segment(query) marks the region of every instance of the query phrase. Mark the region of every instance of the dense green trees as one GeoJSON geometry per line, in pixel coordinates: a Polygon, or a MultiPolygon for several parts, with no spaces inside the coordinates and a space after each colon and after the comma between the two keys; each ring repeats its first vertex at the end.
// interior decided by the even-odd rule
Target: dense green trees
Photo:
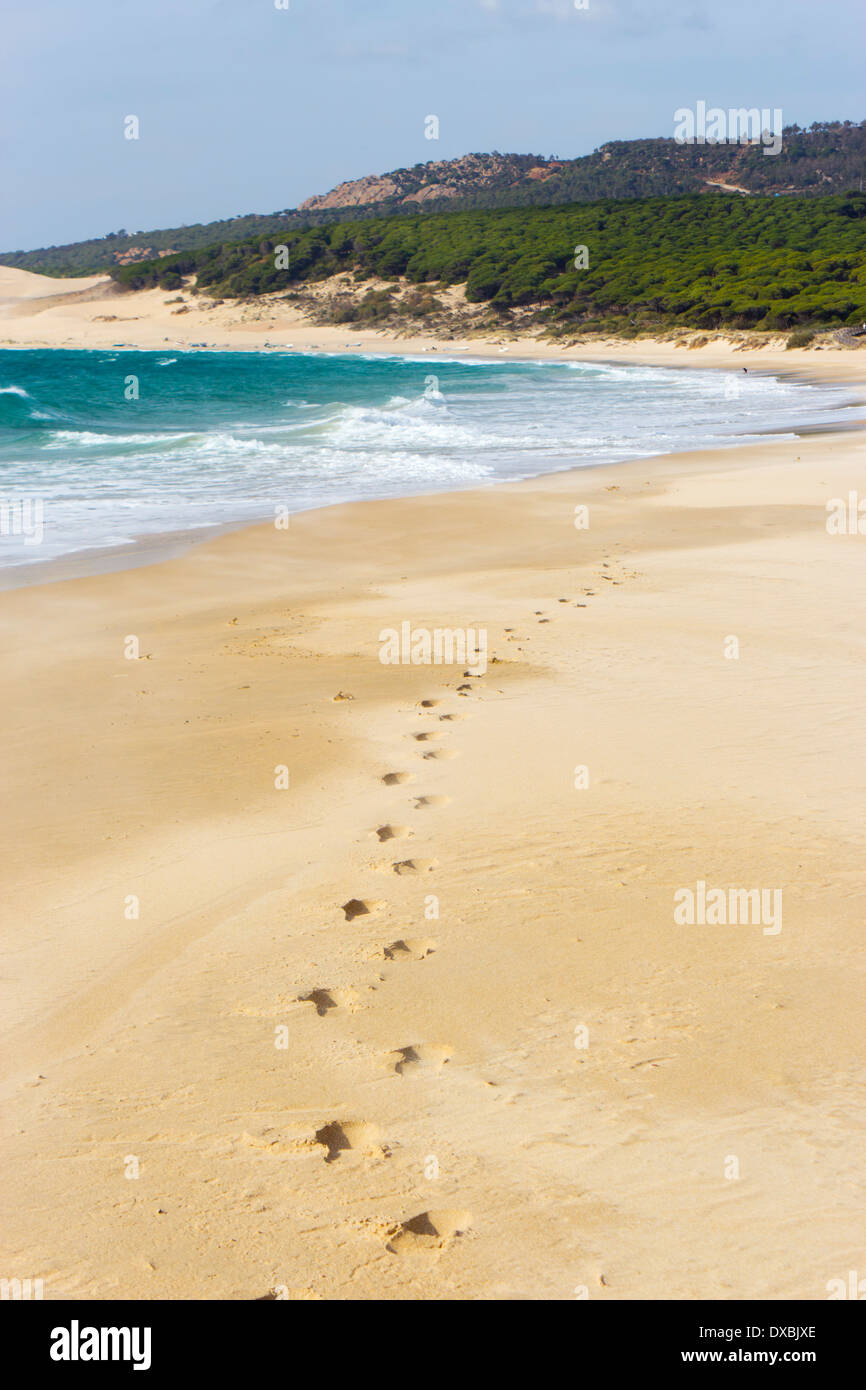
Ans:
{"type": "MultiPolygon", "coordinates": [[[[417,285],[441,287],[465,283],[467,298],[505,312],[517,306],[536,305],[554,325],[602,323],[615,327],[672,323],[703,327],[784,329],[866,321],[866,194],[852,193],[826,198],[747,199],[694,195],[554,207],[393,216],[287,232],[282,242],[289,250],[289,268],[280,270],[272,244],[260,240],[224,244],[114,271],[117,281],[129,287],[176,287],[179,277],[196,273],[199,287],[228,298],[289,290],[342,270],[355,271],[356,278],[404,276],[417,285]],[[588,265],[576,269],[575,247],[587,246],[588,265]]],[[[369,301],[367,316],[382,316],[384,300],[369,301]]]]}

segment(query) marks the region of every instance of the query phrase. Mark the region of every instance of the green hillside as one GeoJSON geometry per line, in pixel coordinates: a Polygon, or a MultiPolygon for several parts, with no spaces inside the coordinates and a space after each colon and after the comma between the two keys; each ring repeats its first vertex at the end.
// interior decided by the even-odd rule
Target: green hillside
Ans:
{"type": "Polygon", "coordinates": [[[782,330],[803,326],[854,324],[866,320],[866,193],[840,196],[766,199],[684,197],[602,202],[556,207],[391,216],[285,232],[280,239],[262,238],[215,246],[113,271],[118,284],[132,289],[157,286],[174,291],[195,274],[199,291],[223,298],[285,292],[340,272],[351,272],[361,293],[350,319],[379,318],[387,312],[386,291],[363,295],[364,278],[405,279],[430,292],[416,297],[420,312],[435,310],[435,289],[465,283],[467,298],[506,315],[517,306],[533,306],[550,325],[624,329],[665,324],[782,330]]]}

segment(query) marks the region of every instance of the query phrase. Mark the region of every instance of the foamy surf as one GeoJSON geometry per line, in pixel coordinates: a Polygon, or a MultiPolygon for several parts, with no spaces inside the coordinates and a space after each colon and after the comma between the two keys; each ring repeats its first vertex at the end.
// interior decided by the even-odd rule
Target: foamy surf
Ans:
{"type": "Polygon", "coordinates": [[[127,544],[146,535],[266,519],[278,510],[298,511],[338,502],[468,487],[639,456],[744,443],[762,434],[844,417],[849,404],[840,388],[794,385],[771,376],[602,364],[306,353],[124,353],[120,362],[92,351],[0,351],[0,479],[0,499],[40,499],[45,519],[40,544],[23,545],[19,535],[0,535],[0,566],[49,560],[75,551],[127,544]]]}

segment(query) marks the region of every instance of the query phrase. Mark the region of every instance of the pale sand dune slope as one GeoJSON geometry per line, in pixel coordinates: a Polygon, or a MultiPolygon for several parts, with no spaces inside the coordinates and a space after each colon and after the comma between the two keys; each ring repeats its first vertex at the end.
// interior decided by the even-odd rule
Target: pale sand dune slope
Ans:
{"type": "Polygon", "coordinates": [[[63,278],[51,277],[0,264],[0,299],[4,300],[53,297],[58,294],[79,290],[91,289],[108,281],[108,277],[103,275],[63,278]]]}
{"type": "Polygon", "coordinates": [[[46,1296],[260,1298],[276,1287],[293,1298],[571,1298],[583,1287],[592,1299],[826,1297],[826,1281],[862,1264],[864,1245],[864,646],[866,537],[829,537],[824,502],[866,484],[861,434],[593,470],[476,492],[335,508],[294,518],[290,531],[245,529],[150,568],[3,594],[0,684],[7,808],[3,938],[5,1086],[3,1272],[46,1279],[46,1296]],[[419,626],[485,626],[496,662],[479,678],[452,667],[382,666],[378,633],[406,619],[419,626]],[[696,884],[783,889],[783,927],[676,925],[673,893],[696,884]],[[127,635],[139,635],[141,660],[123,660],[127,635]],[[590,506],[589,530],[572,525],[578,503],[590,506]],[[739,637],[740,660],[724,659],[729,637],[739,637]],[[287,791],[273,785],[279,765],[291,771],[287,791]]]}

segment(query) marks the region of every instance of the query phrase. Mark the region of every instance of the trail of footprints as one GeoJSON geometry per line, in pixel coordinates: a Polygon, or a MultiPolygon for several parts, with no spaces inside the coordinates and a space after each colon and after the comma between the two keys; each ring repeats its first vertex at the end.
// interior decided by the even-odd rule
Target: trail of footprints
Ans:
{"type": "MultiPolygon", "coordinates": [[[[458,1208],[429,1209],[390,1225],[362,1222],[377,1229],[389,1253],[396,1255],[436,1255],[471,1228],[472,1213],[458,1208]]],[[[365,1162],[386,1160],[392,1152],[374,1124],[360,1119],[334,1119],[322,1125],[311,1137],[288,1144],[291,1151],[317,1149],[327,1165],[339,1165],[351,1153],[365,1162]]],[[[443,726],[411,730],[406,736],[421,761],[447,762],[460,756],[446,744],[451,725],[468,717],[462,712],[441,708],[446,701],[436,696],[420,699],[415,712],[443,726]]],[[[385,1060],[392,1075],[403,1078],[440,1076],[453,1055],[450,1046],[416,1040],[393,1050],[385,1060]]],[[[360,1005],[358,988],[316,988],[296,998],[296,1003],[313,1005],[318,1016],[324,1019],[334,1011],[352,1012],[360,1005]]],[[[392,964],[420,963],[438,951],[435,937],[399,937],[382,946],[382,958],[392,964]]],[[[427,876],[438,868],[437,858],[401,858],[381,867],[398,875],[427,876]]],[[[374,898],[350,898],[340,906],[347,923],[382,912],[388,903],[374,898]]],[[[414,826],[389,820],[372,831],[381,846],[413,839],[414,826]]],[[[447,794],[422,792],[408,795],[415,811],[425,812],[446,807],[452,800],[447,794]]],[[[603,559],[597,578],[615,584],[641,576],[625,569],[618,557],[613,561],[620,574],[610,573],[610,559],[603,559]]],[[[409,770],[387,771],[380,780],[387,788],[405,788],[417,782],[419,775],[409,770]]],[[[450,693],[464,700],[475,693],[478,674],[466,671],[462,682],[450,693]]],[[[558,603],[585,609],[598,591],[584,587],[580,598],[558,598],[558,603]]],[[[280,1141],[243,1135],[244,1141],[256,1147],[285,1150],[280,1141]]],[[[503,629],[506,642],[518,643],[526,640],[511,627],[503,629]]],[[[537,623],[548,623],[552,620],[543,609],[533,611],[537,623]]]]}
{"type": "MultiPolygon", "coordinates": [[[[392,1226],[385,1232],[386,1248],[391,1254],[432,1253],[442,1250],[472,1225],[470,1212],[444,1209],[425,1211],[392,1226]]],[[[337,1164],[351,1152],[365,1159],[387,1158],[390,1153],[376,1126],[364,1120],[331,1120],[315,1132],[314,1142],[328,1165],[337,1164]]],[[[410,731],[407,736],[422,761],[450,761],[459,755],[445,743],[451,725],[467,716],[454,711],[439,712],[444,700],[430,697],[420,700],[415,712],[434,720],[443,726],[410,731]]],[[[433,1076],[442,1072],[452,1056],[451,1048],[444,1044],[415,1041],[395,1049],[387,1060],[391,1074],[401,1077],[433,1076]]],[[[352,988],[318,988],[298,997],[297,1003],[312,1004],[320,1018],[336,1010],[351,1011],[358,1007],[359,991],[352,988]]],[[[383,960],[394,963],[423,962],[439,948],[436,938],[407,936],[394,939],[382,948],[383,960]]],[[[440,863],[435,857],[402,857],[383,867],[398,876],[413,875],[423,877],[434,872],[440,863]]],[[[346,922],[374,916],[388,905],[383,901],[367,898],[350,898],[340,906],[346,922]]],[[[412,825],[387,821],[373,831],[380,845],[409,841],[416,834],[412,825]]],[[[452,801],[448,794],[423,792],[409,797],[416,812],[442,809],[452,801]]],[[[391,788],[405,787],[417,781],[416,773],[395,770],[382,775],[381,782],[391,788]]],[[[474,689],[469,683],[458,687],[457,694],[465,694],[474,689]]]]}
{"type": "MultiPolygon", "coordinates": [[[[311,1137],[285,1145],[274,1139],[243,1135],[244,1141],[255,1147],[282,1151],[317,1148],[327,1165],[339,1164],[350,1153],[370,1162],[389,1158],[391,1150],[375,1125],[362,1119],[329,1120],[311,1137]]],[[[363,1222],[377,1228],[389,1253],[396,1255],[436,1255],[472,1227],[472,1213],[458,1208],[427,1209],[405,1220],[385,1225],[363,1222]]],[[[411,731],[406,735],[421,761],[449,761],[460,755],[447,745],[448,726],[467,717],[459,711],[441,709],[444,699],[432,696],[419,701],[416,711],[444,726],[411,731]]],[[[448,1045],[417,1041],[395,1049],[386,1060],[392,1076],[421,1078],[441,1074],[453,1055],[448,1045]]],[[[359,1006],[359,991],[349,988],[317,988],[297,998],[296,1002],[312,1005],[323,1019],[334,1011],[350,1012],[359,1006]]],[[[398,937],[382,947],[382,957],[389,963],[421,963],[439,949],[435,937],[398,937]]],[[[399,876],[431,874],[438,866],[438,859],[410,857],[382,866],[399,876]]],[[[642,576],[625,568],[620,557],[604,557],[595,578],[616,585],[642,576]]],[[[377,899],[351,898],[340,906],[346,922],[377,914],[388,905],[377,899]]],[[[388,821],[373,831],[381,845],[410,840],[415,834],[414,826],[388,821]]],[[[416,812],[445,808],[452,800],[446,793],[408,794],[416,812]]],[[[388,771],[380,780],[388,788],[408,787],[419,779],[414,771],[388,771]]],[[[600,591],[585,587],[579,598],[560,597],[557,603],[583,609],[600,591]]],[[[477,674],[467,671],[453,693],[464,699],[475,693],[477,674]]],[[[519,643],[529,640],[511,627],[503,629],[506,642],[519,643]]],[[[552,620],[542,608],[533,613],[536,623],[545,624],[552,620]]],[[[657,1065],[664,1057],[635,1065],[657,1065]]],[[[352,699],[341,693],[335,699],[352,699]]],[[[264,1299],[277,1296],[271,1291],[264,1299]]]]}
{"type": "MultiPolygon", "coordinates": [[[[397,1255],[440,1252],[472,1226],[472,1215],[463,1209],[426,1210],[380,1230],[387,1252],[397,1255]]],[[[366,1160],[388,1159],[391,1151],[374,1124],[358,1119],[330,1120],[315,1132],[315,1136],[290,1147],[308,1149],[315,1147],[328,1165],[338,1164],[350,1152],[366,1160]]],[[[415,712],[444,726],[410,731],[406,736],[421,761],[450,761],[460,755],[446,744],[449,726],[468,717],[459,711],[441,709],[444,699],[430,696],[419,701],[415,712]]],[[[451,1059],[452,1049],[445,1044],[416,1041],[395,1049],[386,1060],[392,1076],[424,1078],[441,1074],[451,1059]]],[[[297,1003],[311,1004],[323,1019],[334,1011],[350,1012],[359,1006],[359,991],[350,988],[318,988],[296,998],[297,1003]]],[[[389,963],[421,963],[438,950],[436,938],[405,936],[382,946],[382,958],[389,963]]],[[[378,914],[388,903],[373,898],[350,898],[340,906],[347,923],[378,914]]],[[[438,866],[437,858],[400,858],[383,867],[399,876],[432,874],[438,866]]],[[[414,826],[388,821],[372,831],[381,845],[410,840],[415,834],[414,826]]],[[[408,794],[416,812],[445,808],[452,800],[446,793],[408,794]]],[[[403,770],[384,773],[380,780],[388,788],[402,788],[418,782],[417,773],[403,770]]],[[[618,559],[621,578],[607,572],[611,563],[605,558],[598,578],[617,584],[640,576],[624,569],[618,559]]],[[[478,674],[468,671],[452,693],[464,699],[475,693],[478,674]]],[[[580,599],[558,598],[558,603],[587,608],[585,600],[597,597],[594,589],[584,588],[580,599]]],[[[506,642],[526,641],[511,628],[504,628],[506,642]]],[[[246,1141],[260,1147],[274,1147],[269,1141],[243,1136],[246,1141]]],[[[543,610],[535,610],[534,617],[539,624],[552,621],[543,610]]]]}

